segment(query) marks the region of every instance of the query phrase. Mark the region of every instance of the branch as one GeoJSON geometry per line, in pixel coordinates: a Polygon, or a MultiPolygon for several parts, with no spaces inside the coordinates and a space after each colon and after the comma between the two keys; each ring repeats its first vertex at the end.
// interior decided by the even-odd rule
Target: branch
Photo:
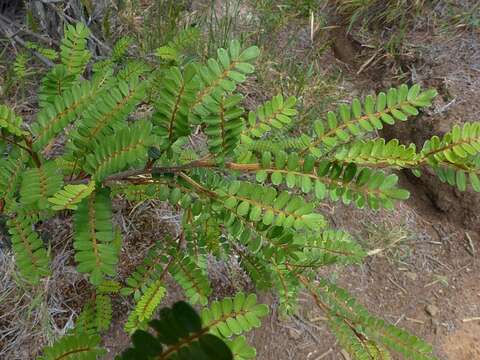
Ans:
{"type": "Polygon", "coordinates": [[[50,60],[34,50],[29,48],[24,40],[14,33],[5,22],[0,21],[0,29],[4,33],[6,37],[12,40],[20,45],[25,48],[48,67],[53,67],[54,63],[50,60]]]}
{"type": "MultiPolygon", "coordinates": [[[[75,23],[79,21],[68,15],[63,11],[59,10],[52,2],[47,2],[44,0],[42,2],[56,12],[60,18],[61,17],[65,22],[71,23],[75,23]]],[[[89,37],[101,47],[109,53],[111,53],[112,49],[107,45],[96,37],[91,31],[89,37]]]]}
{"type": "Polygon", "coordinates": [[[15,145],[22,149],[26,151],[30,154],[32,153],[31,149],[28,148],[6,137],[1,134],[0,133],[0,138],[9,143],[13,145],[15,145]]]}
{"type": "MultiPolygon", "coordinates": [[[[245,164],[230,162],[226,163],[221,167],[212,160],[201,160],[196,160],[186,164],[167,167],[158,167],[127,170],[111,175],[104,179],[103,184],[105,185],[111,183],[125,181],[132,181],[150,179],[155,175],[166,174],[175,174],[183,172],[183,171],[198,168],[224,168],[232,170],[244,171],[246,172],[260,170],[262,165],[258,163],[250,164],[245,164]]],[[[65,180],[65,183],[74,184],[88,183],[91,179],[88,177],[77,179],[69,179],[65,180]]]]}
{"type": "Polygon", "coordinates": [[[182,172],[180,172],[179,176],[191,185],[197,190],[206,194],[211,197],[217,197],[217,194],[214,192],[202,186],[198,183],[192,179],[182,172]]]}
{"type": "Polygon", "coordinates": [[[39,157],[37,153],[31,148],[31,140],[28,138],[24,138],[28,146],[25,146],[19,143],[0,134],[0,138],[9,143],[16,146],[29,153],[32,158],[34,162],[36,167],[40,167],[41,166],[41,162],[39,157]]]}
{"type": "Polygon", "coordinates": [[[53,44],[59,47],[59,43],[55,40],[49,37],[46,37],[42,35],[36,33],[25,28],[21,25],[11,20],[4,16],[5,15],[0,14],[0,23],[3,23],[4,25],[8,25],[12,26],[16,28],[20,31],[37,39],[38,40],[43,42],[51,46],[53,44]]]}
{"type": "Polygon", "coordinates": [[[191,335],[187,337],[181,338],[179,342],[170,346],[162,353],[155,358],[156,359],[160,360],[169,358],[170,355],[178,351],[184,346],[189,344],[201,338],[204,334],[208,333],[209,329],[210,328],[203,328],[198,332],[194,333],[191,335]]]}
{"type": "MultiPolygon", "coordinates": [[[[265,168],[259,163],[245,163],[227,162],[220,165],[215,162],[215,160],[201,159],[186,164],[180,165],[162,167],[157,167],[127,170],[108,176],[103,182],[104,185],[117,182],[127,182],[150,181],[155,175],[168,174],[178,174],[190,170],[198,168],[212,168],[221,170],[226,169],[235,171],[239,171],[247,173],[262,170],[269,172],[287,172],[289,170],[272,168],[265,168]]],[[[88,183],[91,179],[88,177],[77,179],[66,179],[65,183],[75,184],[84,183],[88,183]]],[[[320,177],[313,174],[301,173],[301,175],[311,177],[316,179],[320,177]]],[[[426,166],[426,164],[419,163],[418,166],[426,166]]],[[[331,182],[335,182],[337,180],[327,179],[331,182]]],[[[298,162],[303,165],[303,159],[298,162]]],[[[415,166],[403,167],[406,168],[411,168],[415,166]]],[[[365,167],[369,167],[367,163],[365,167]]],[[[182,177],[187,175],[183,174],[182,177]]]]}
{"type": "Polygon", "coordinates": [[[173,173],[178,173],[187,170],[195,168],[215,167],[215,164],[211,162],[201,160],[197,160],[186,164],[182,165],[167,167],[154,167],[150,169],[136,169],[124,171],[110,176],[105,179],[104,182],[109,182],[120,181],[137,176],[154,175],[158,174],[173,173]]]}

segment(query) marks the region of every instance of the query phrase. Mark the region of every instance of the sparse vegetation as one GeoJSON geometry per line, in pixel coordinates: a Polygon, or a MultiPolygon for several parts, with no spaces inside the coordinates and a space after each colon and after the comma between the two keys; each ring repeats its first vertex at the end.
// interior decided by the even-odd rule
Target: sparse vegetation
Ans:
{"type": "Polygon", "coordinates": [[[426,0],[390,0],[386,1],[378,0],[337,0],[336,4],[338,12],[349,19],[349,27],[359,24],[363,26],[400,25],[407,19],[410,19],[421,11],[426,4],[426,0]]]}
{"type": "Polygon", "coordinates": [[[453,6],[449,7],[449,13],[450,17],[449,22],[458,30],[469,30],[479,32],[480,30],[480,4],[477,3],[467,9],[466,11],[453,6]]]}

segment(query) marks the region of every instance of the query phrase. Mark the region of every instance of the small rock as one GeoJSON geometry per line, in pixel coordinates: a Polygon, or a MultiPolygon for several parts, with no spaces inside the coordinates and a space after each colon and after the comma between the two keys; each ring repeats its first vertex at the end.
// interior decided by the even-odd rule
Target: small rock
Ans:
{"type": "Polygon", "coordinates": [[[292,339],[296,340],[300,339],[301,335],[301,332],[295,329],[289,328],[289,335],[292,339]]]}
{"type": "Polygon", "coordinates": [[[429,306],[428,304],[425,308],[426,313],[431,316],[434,317],[438,314],[439,310],[440,309],[436,306],[431,304],[429,306]]]}
{"type": "Polygon", "coordinates": [[[406,271],[405,276],[408,278],[413,281],[415,281],[419,278],[418,277],[417,273],[411,272],[407,272],[406,271]]]}

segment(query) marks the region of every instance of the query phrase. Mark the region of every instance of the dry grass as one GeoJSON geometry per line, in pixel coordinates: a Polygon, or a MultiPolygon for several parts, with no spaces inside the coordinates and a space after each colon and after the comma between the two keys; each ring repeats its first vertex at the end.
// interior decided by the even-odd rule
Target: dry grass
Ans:
{"type": "Polygon", "coordinates": [[[18,360],[31,359],[35,357],[43,346],[61,336],[73,325],[73,320],[77,310],[71,307],[75,298],[82,298],[87,289],[82,284],[81,277],[72,267],[68,265],[68,261],[72,254],[65,250],[55,256],[52,265],[52,274],[37,286],[33,287],[26,284],[20,277],[14,265],[14,258],[10,251],[0,247],[0,359],[18,360]]]}
{"type": "Polygon", "coordinates": [[[422,10],[426,5],[426,0],[341,0],[337,0],[337,8],[340,14],[349,18],[350,26],[357,22],[361,22],[364,24],[372,24],[391,25],[397,23],[403,19],[408,17],[410,18],[422,10]]]}
{"type": "Polygon", "coordinates": [[[412,255],[411,245],[414,235],[408,227],[404,225],[394,225],[390,223],[376,221],[378,222],[365,224],[365,231],[367,236],[363,238],[363,242],[366,248],[374,254],[378,253],[381,256],[385,256],[390,261],[403,261],[408,259],[412,255]]]}

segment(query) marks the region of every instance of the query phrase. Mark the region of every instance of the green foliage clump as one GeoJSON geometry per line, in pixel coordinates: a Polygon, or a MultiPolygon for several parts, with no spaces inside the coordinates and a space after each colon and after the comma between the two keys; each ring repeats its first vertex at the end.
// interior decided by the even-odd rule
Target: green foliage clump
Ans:
{"type": "Polygon", "coordinates": [[[252,359],[256,352],[247,342],[243,334],[259,326],[269,310],[256,302],[256,296],[239,293],[233,297],[215,301],[208,275],[208,257],[224,260],[233,256],[258,289],[269,289],[277,294],[281,311],[288,314],[296,312],[298,296],[303,290],[311,295],[344,349],[357,359],[389,358],[391,351],[413,359],[432,359],[432,349],[427,343],[372,315],[344,291],[317,274],[320,267],[360,263],[367,253],[347,232],[332,228],[316,206],[327,199],[362,208],[390,209],[410,194],[400,187],[393,169],[408,169],[420,176],[424,169],[433,170],[440,178],[464,191],[469,185],[479,192],[480,124],[475,122],[455,127],[441,138],[434,136],[418,152],[415,146],[377,138],[377,130],[414,117],[430,104],[437,92],[405,85],[341,105],[300,135],[292,131],[297,121],[296,99],[279,94],[248,113],[242,106],[241,86],[253,72],[259,49],[254,46],[245,49],[235,40],[205,63],[175,61],[153,65],[125,59],[127,41],[119,42],[113,58],[96,64],[90,77],[84,71],[91,58],[86,46],[89,29],[81,25],[66,27],[59,62],[46,74],[39,91],[39,112],[29,128],[7,106],[0,106],[0,148],[5,149],[0,160],[0,196],[17,263],[24,280],[37,284],[49,277],[49,247],[36,232],[35,225],[60,213],[73,213],[73,237],[74,259],[78,272],[85,273],[95,290],[76,321],[76,327],[58,343],[44,350],[43,359],[100,357],[99,336],[111,326],[113,296],[133,297],[134,305],[124,329],[133,334],[133,347],[121,356],[126,359],[138,357],[191,358],[190,354],[203,354],[204,358],[252,359]],[[118,279],[117,271],[123,238],[114,221],[113,200],[118,197],[135,202],[154,200],[174,205],[181,215],[181,230],[177,239],[160,241],[125,280],[118,279]],[[183,302],[160,312],[160,320],[150,322],[168,292],[167,275],[180,285],[189,301],[203,307],[200,318],[183,302]],[[51,149],[61,135],[66,141],[63,151],[51,149]],[[155,338],[145,331],[149,324],[160,334],[155,338]]]}

